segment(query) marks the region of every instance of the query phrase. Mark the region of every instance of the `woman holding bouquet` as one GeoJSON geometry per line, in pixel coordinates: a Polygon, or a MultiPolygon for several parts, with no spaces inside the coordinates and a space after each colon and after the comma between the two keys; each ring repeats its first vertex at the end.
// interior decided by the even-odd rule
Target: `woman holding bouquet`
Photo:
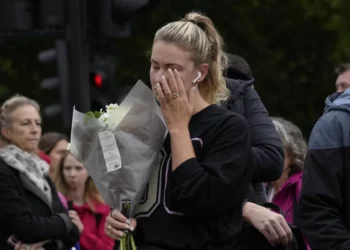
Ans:
{"type": "Polygon", "coordinates": [[[1,223],[0,230],[0,249],[4,250],[17,249],[47,249],[45,250],[68,249],[74,245],[79,239],[82,228],[82,224],[76,212],[72,211],[67,214],[58,197],[56,189],[48,175],[49,169],[49,165],[37,155],[38,145],[41,135],[41,121],[39,105],[34,101],[22,96],[15,96],[6,101],[2,106],[0,112],[0,117],[1,139],[9,144],[0,150],[0,219],[1,223]]]}
{"type": "Polygon", "coordinates": [[[249,138],[249,130],[246,120],[241,116],[224,109],[215,104],[227,101],[229,93],[222,75],[224,53],[222,52],[223,41],[209,18],[198,13],[189,13],[180,21],[169,23],[157,31],[154,38],[151,60],[150,78],[153,90],[159,102],[169,132],[162,149],[163,159],[152,177],[143,200],[138,207],[134,218],[130,222],[117,210],[112,211],[106,220],[105,233],[113,239],[119,239],[124,236],[123,229],[133,231],[137,247],[142,250],[165,249],[232,249],[235,244],[235,238],[240,230],[242,222],[242,206],[248,190],[252,168],[252,159],[249,138]]]}

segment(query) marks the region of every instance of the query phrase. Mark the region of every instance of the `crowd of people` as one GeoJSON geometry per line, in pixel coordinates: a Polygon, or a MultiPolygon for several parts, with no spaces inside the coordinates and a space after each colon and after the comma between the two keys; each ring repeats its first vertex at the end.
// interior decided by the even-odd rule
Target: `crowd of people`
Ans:
{"type": "Polygon", "coordinates": [[[70,139],[65,135],[54,132],[42,133],[40,108],[37,102],[26,97],[17,95],[4,102],[0,110],[0,249],[32,249],[61,249],[110,250],[118,248],[118,241],[125,236],[126,230],[134,235],[139,250],[160,250],[191,249],[195,250],[296,249],[333,250],[350,249],[350,221],[349,164],[350,92],[346,90],[350,85],[350,64],[342,64],[337,73],[336,92],[327,98],[324,113],[314,127],[308,144],[297,125],[283,118],[270,116],[254,87],[255,80],[248,63],[237,55],[224,56],[223,41],[209,17],[192,11],[181,20],[167,24],[159,29],[154,36],[151,58],[150,77],[151,87],[160,106],[168,131],[162,150],[163,158],[148,186],[146,198],[137,208],[133,218],[125,218],[117,208],[110,208],[104,202],[83,163],[66,150],[70,139]]]}

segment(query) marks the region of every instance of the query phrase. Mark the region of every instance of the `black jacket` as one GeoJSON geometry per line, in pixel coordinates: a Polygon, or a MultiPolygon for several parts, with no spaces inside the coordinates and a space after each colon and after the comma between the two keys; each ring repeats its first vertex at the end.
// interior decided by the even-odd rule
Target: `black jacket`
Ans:
{"type": "Polygon", "coordinates": [[[227,104],[227,108],[244,116],[247,120],[250,130],[252,151],[253,149],[254,166],[252,178],[252,184],[263,182],[269,182],[277,180],[282,174],[284,158],[284,153],[281,140],[269,115],[257,92],[251,86],[254,79],[248,80],[238,80],[226,78],[226,83],[231,92],[231,96],[227,104]]]}
{"type": "Polygon", "coordinates": [[[324,115],[320,118],[314,127],[309,140],[308,151],[304,165],[303,180],[303,185],[299,202],[300,222],[301,226],[310,246],[314,250],[343,250],[350,249],[350,130],[350,88],[345,93],[336,93],[328,97],[326,101],[326,107],[324,115]]]}
{"type": "Polygon", "coordinates": [[[24,185],[23,177],[20,172],[7,165],[4,161],[0,160],[0,250],[7,250],[14,249],[7,242],[10,235],[15,235],[17,239],[25,243],[35,243],[50,239],[52,242],[45,245],[45,249],[67,249],[75,244],[79,239],[79,233],[77,228],[71,221],[65,211],[59,199],[54,185],[51,180],[47,178],[51,188],[52,194],[52,203],[50,207],[45,200],[39,197],[41,192],[28,182],[24,185]]]}

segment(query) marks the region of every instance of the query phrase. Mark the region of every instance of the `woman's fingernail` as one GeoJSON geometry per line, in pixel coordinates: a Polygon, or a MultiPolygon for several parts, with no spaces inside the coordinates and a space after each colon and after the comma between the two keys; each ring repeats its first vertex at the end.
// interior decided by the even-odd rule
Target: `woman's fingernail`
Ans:
{"type": "Polygon", "coordinates": [[[165,77],[166,76],[162,75],[162,78],[165,79],[165,77]]]}
{"type": "Polygon", "coordinates": [[[126,220],[126,224],[128,224],[129,226],[130,222],[129,220],[128,220],[126,220]]]}
{"type": "Polygon", "coordinates": [[[132,232],[135,230],[133,229],[135,228],[131,227],[128,229],[132,232]]]}
{"type": "Polygon", "coordinates": [[[120,237],[123,237],[124,235],[124,233],[123,232],[119,232],[120,237]]]}
{"type": "Polygon", "coordinates": [[[157,82],[157,85],[160,89],[160,84],[161,83],[157,82]]]}

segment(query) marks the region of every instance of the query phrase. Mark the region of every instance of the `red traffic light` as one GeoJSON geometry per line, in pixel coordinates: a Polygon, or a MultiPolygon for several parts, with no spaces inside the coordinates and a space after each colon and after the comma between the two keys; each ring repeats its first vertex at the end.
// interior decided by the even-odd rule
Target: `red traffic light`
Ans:
{"type": "Polygon", "coordinates": [[[93,79],[94,83],[97,88],[101,88],[103,84],[103,77],[99,74],[95,74],[93,79]]]}

